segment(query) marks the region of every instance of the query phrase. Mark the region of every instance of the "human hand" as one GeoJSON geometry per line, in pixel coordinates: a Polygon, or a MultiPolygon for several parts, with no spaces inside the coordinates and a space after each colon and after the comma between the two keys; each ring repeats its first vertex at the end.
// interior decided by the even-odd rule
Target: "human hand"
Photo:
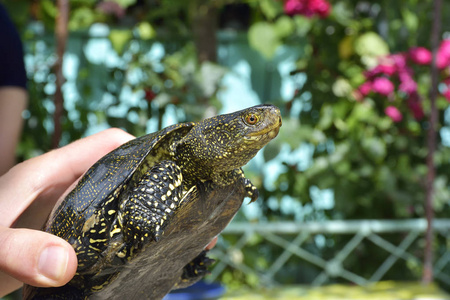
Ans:
{"type": "Polygon", "coordinates": [[[94,163],[104,155],[134,137],[121,130],[117,129],[109,129],[102,132],[80,140],[61,148],[31,159],[17,165],[0,178],[0,297],[13,291],[21,286],[23,282],[35,286],[45,287],[65,285],[74,275],[77,267],[77,261],[75,252],[69,243],[58,237],[35,229],[41,228],[51,210],[57,201],[69,187],[73,186],[83,173],[94,163]]]}

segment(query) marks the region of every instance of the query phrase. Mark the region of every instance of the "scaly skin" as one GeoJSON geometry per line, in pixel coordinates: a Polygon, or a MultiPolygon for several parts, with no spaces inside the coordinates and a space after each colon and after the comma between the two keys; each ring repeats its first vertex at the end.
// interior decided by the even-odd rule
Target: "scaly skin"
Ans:
{"type": "MultiPolygon", "coordinates": [[[[277,135],[281,124],[281,118],[279,109],[273,106],[265,105],[260,105],[236,112],[217,116],[198,122],[184,138],[171,146],[171,152],[175,161],[182,171],[185,185],[189,187],[200,181],[212,180],[216,184],[220,186],[229,185],[244,176],[240,168],[256,155],[258,151],[277,135]]],[[[254,200],[256,189],[248,180],[247,184],[250,197],[254,200]]]]}
{"type": "MultiPolygon", "coordinates": [[[[224,189],[242,180],[247,196],[256,201],[258,193],[256,188],[244,175],[241,169],[256,153],[278,134],[281,123],[280,109],[270,105],[260,105],[229,114],[217,116],[195,123],[184,123],[171,126],[159,132],[138,138],[123,145],[101,159],[89,170],[76,187],[54,210],[45,229],[69,241],[77,253],[79,264],[77,274],[71,282],[65,286],[57,289],[44,289],[25,287],[25,299],[45,299],[51,296],[60,299],[79,299],[94,294],[100,296],[99,292],[120,276],[121,269],[154,242],[163,243],[164,229],[176,212],[183,209],[187,198],[193,201],[198,199],[197,185],[205,183],[212,189],[216,187],[224,189]]],[[[193,283],[204,275],[211,261],[202,252],[190,263],[186,265],[177,286],[185,286],[193,283]]],[[[185,214],[192,217],[194,212],[185,214]]]]}

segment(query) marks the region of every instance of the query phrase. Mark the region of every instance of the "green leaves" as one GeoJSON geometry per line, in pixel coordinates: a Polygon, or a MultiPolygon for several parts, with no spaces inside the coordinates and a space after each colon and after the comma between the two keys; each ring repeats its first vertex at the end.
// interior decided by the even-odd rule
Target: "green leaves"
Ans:
{"type": "Polygon", "coordinates": [[[361,61],[369,68],[375,66],[378,61],[376,59],[377,57],[389,54],[389,48],[387,44],[377,33],[373,32],[368,32],[359,36],[355,41],[355,52],[361,57],[361,61]]]}
{"type": "Polygon", "coordinates": [[[261,53],[265,58],[270,59],[273,57],[276,51],[281,44],[281,40],[277,33],[275,25],[265,22],[259,22],[252,25],[248,33],[248,37],[250,46],[261,53]]]}
{"type": "Polygon", "coordinates": [[[293,33],[295,29],[295,25],[293,21],[290,17],[286,16],[280,16],[275,23],[275,30],[277,34],[280,38],[285,38],[289,36],[293,33]]]}
{"type": "MultiPolygon", "coordinates": [[[[272,59],[279,47],[289,39],[295,36],[304,36],[311,29],[311,21],[303,16],[296,16],[292,18],[285,15],[278,16],[279,9],[274,9],[267,13],[270,21],[259,21],[254,23],[250,28],[248,32],[248,39],[250,46],[262,54],[267,59],[272,59]],[[274,18],[276,14],[278,18],[274,18]]],[[[274,3],[275,1],[269,0],[262,2],[261,6],[264,7],[264,3],[274,3]]],[[[278,2],[276,5],[280,5],[278,2]]]]}
{"type": "Polygon", "coordinates": [[[272,20],[277,16],[283,12],[283,9],[282,2],[278,1],[268,0],[261,0],[260,2],[259,0],[260,7],[264,15],[270,20],[272,20]]]}
{"type": "Polygon", "coordinates": [[[137,0],[110,0],[110,1],[118,3],[120,6],[125,7],[125,8],[130,6],[136,3],[137,0]]]}
{"type": "Polygon", "coordinates": [[[153,38],[156,36],[156,32],[152,25],[148,22],[145,21],[138,24],[137,29],[139,36],[142,40],[148,40],[153,38]]]}
{"type": "Polygon", "coordinates": [[[111,42],[113,49],[120,55],[122,55],[126,46],[128,42],[132,39],[133,35],[131,31],[127,29],[114,29],[110,31],[109,38],[111,42]]]}

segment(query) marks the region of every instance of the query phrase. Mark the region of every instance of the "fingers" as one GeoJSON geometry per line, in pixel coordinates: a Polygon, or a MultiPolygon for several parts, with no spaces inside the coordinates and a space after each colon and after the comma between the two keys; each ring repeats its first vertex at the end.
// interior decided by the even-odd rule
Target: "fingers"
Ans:
{"type": "Polygon", "coordinates": [[[73,248],[65,241],[57,237],[44,232],[27,229],[14,229],[8,228],[21,216],[15,224],[18,227],[40,228],[51,209],[61,194],[74,182],[96,161],[104,155],[134,137],[119,129],[109,129],[98,134],[82,139],[62,148],[50,152],[24,162],[16,166],[0,178],[0,294],[16,289],[21,281],[36,286],[61,286],[68,282],[76,272],[77,260],[73,248]]]}
{"type": "Polygon", "coordinates": [[[212,241],[205,247],[205,250],[210,250],[216,245],[218,238],[219,237],[214,237],[212,241]]]}
{"type": "MultiPolygon", "coordinates": [[[[47,233],[28,229],[13,229],[0,227],[0,270],[21,281],[31,285],[40,287],[59,286],[66,284],[74,276],[77,266],[77,261],[75,252],[71,246],[63,240],[57,237],[47,233]]],[[[0,291],[3,289],[0,282],[0,291]]]]}
{"type": "MultiPolygon", "coordinates": [[[[134,137],[119,129],[110,129],[80,140],[61,148],[26,161],[13,168],[6,174],[0,178],[0,200],[2,204],[0,207],[0,225],[9,227],[15,220],[34,200],[42,201],[45,203],[34,203],[40,208],[44,207],[51,208],[59,196],[91,166],[96,161],[104,155],[134,137]]],[[[44,213],[48,215],[48,210],[44,213]]]]}

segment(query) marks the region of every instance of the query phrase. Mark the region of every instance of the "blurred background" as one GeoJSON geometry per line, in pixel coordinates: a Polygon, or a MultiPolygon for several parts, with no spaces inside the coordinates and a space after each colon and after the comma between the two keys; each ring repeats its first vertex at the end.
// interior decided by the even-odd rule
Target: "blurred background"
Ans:
{"type": "Polygon", "coordinates": [[[356,292],[356,299],[379,293],[394,295],[392,299],[412,299],[423,294],[446,300],[445,291],[450,291],[450,109],[450,3],[440,0],[363,1],[355,0],[203,0],[181,1],[157,0],[84,0],[1,1],[11,16],[23,42],[29,104],[23,113],[24,127],[17,151],[18,160],[24,160],[110,127],[119,127],[136,136],[155,131],[174,123],[197,120],[263,103],[278,105],[283,115],[283,125],[278,137],[243,169],[259,190],[261,198],[249,205],[245,204],[220,239],[212,254],[217,262],[207,280],[223,283],[231,300],[260,293],[271,299],[319,299],[318,292],[350,299],[351,290],[356,292]],[[430,285],[418,285],[419,280],[430,285]]]}

